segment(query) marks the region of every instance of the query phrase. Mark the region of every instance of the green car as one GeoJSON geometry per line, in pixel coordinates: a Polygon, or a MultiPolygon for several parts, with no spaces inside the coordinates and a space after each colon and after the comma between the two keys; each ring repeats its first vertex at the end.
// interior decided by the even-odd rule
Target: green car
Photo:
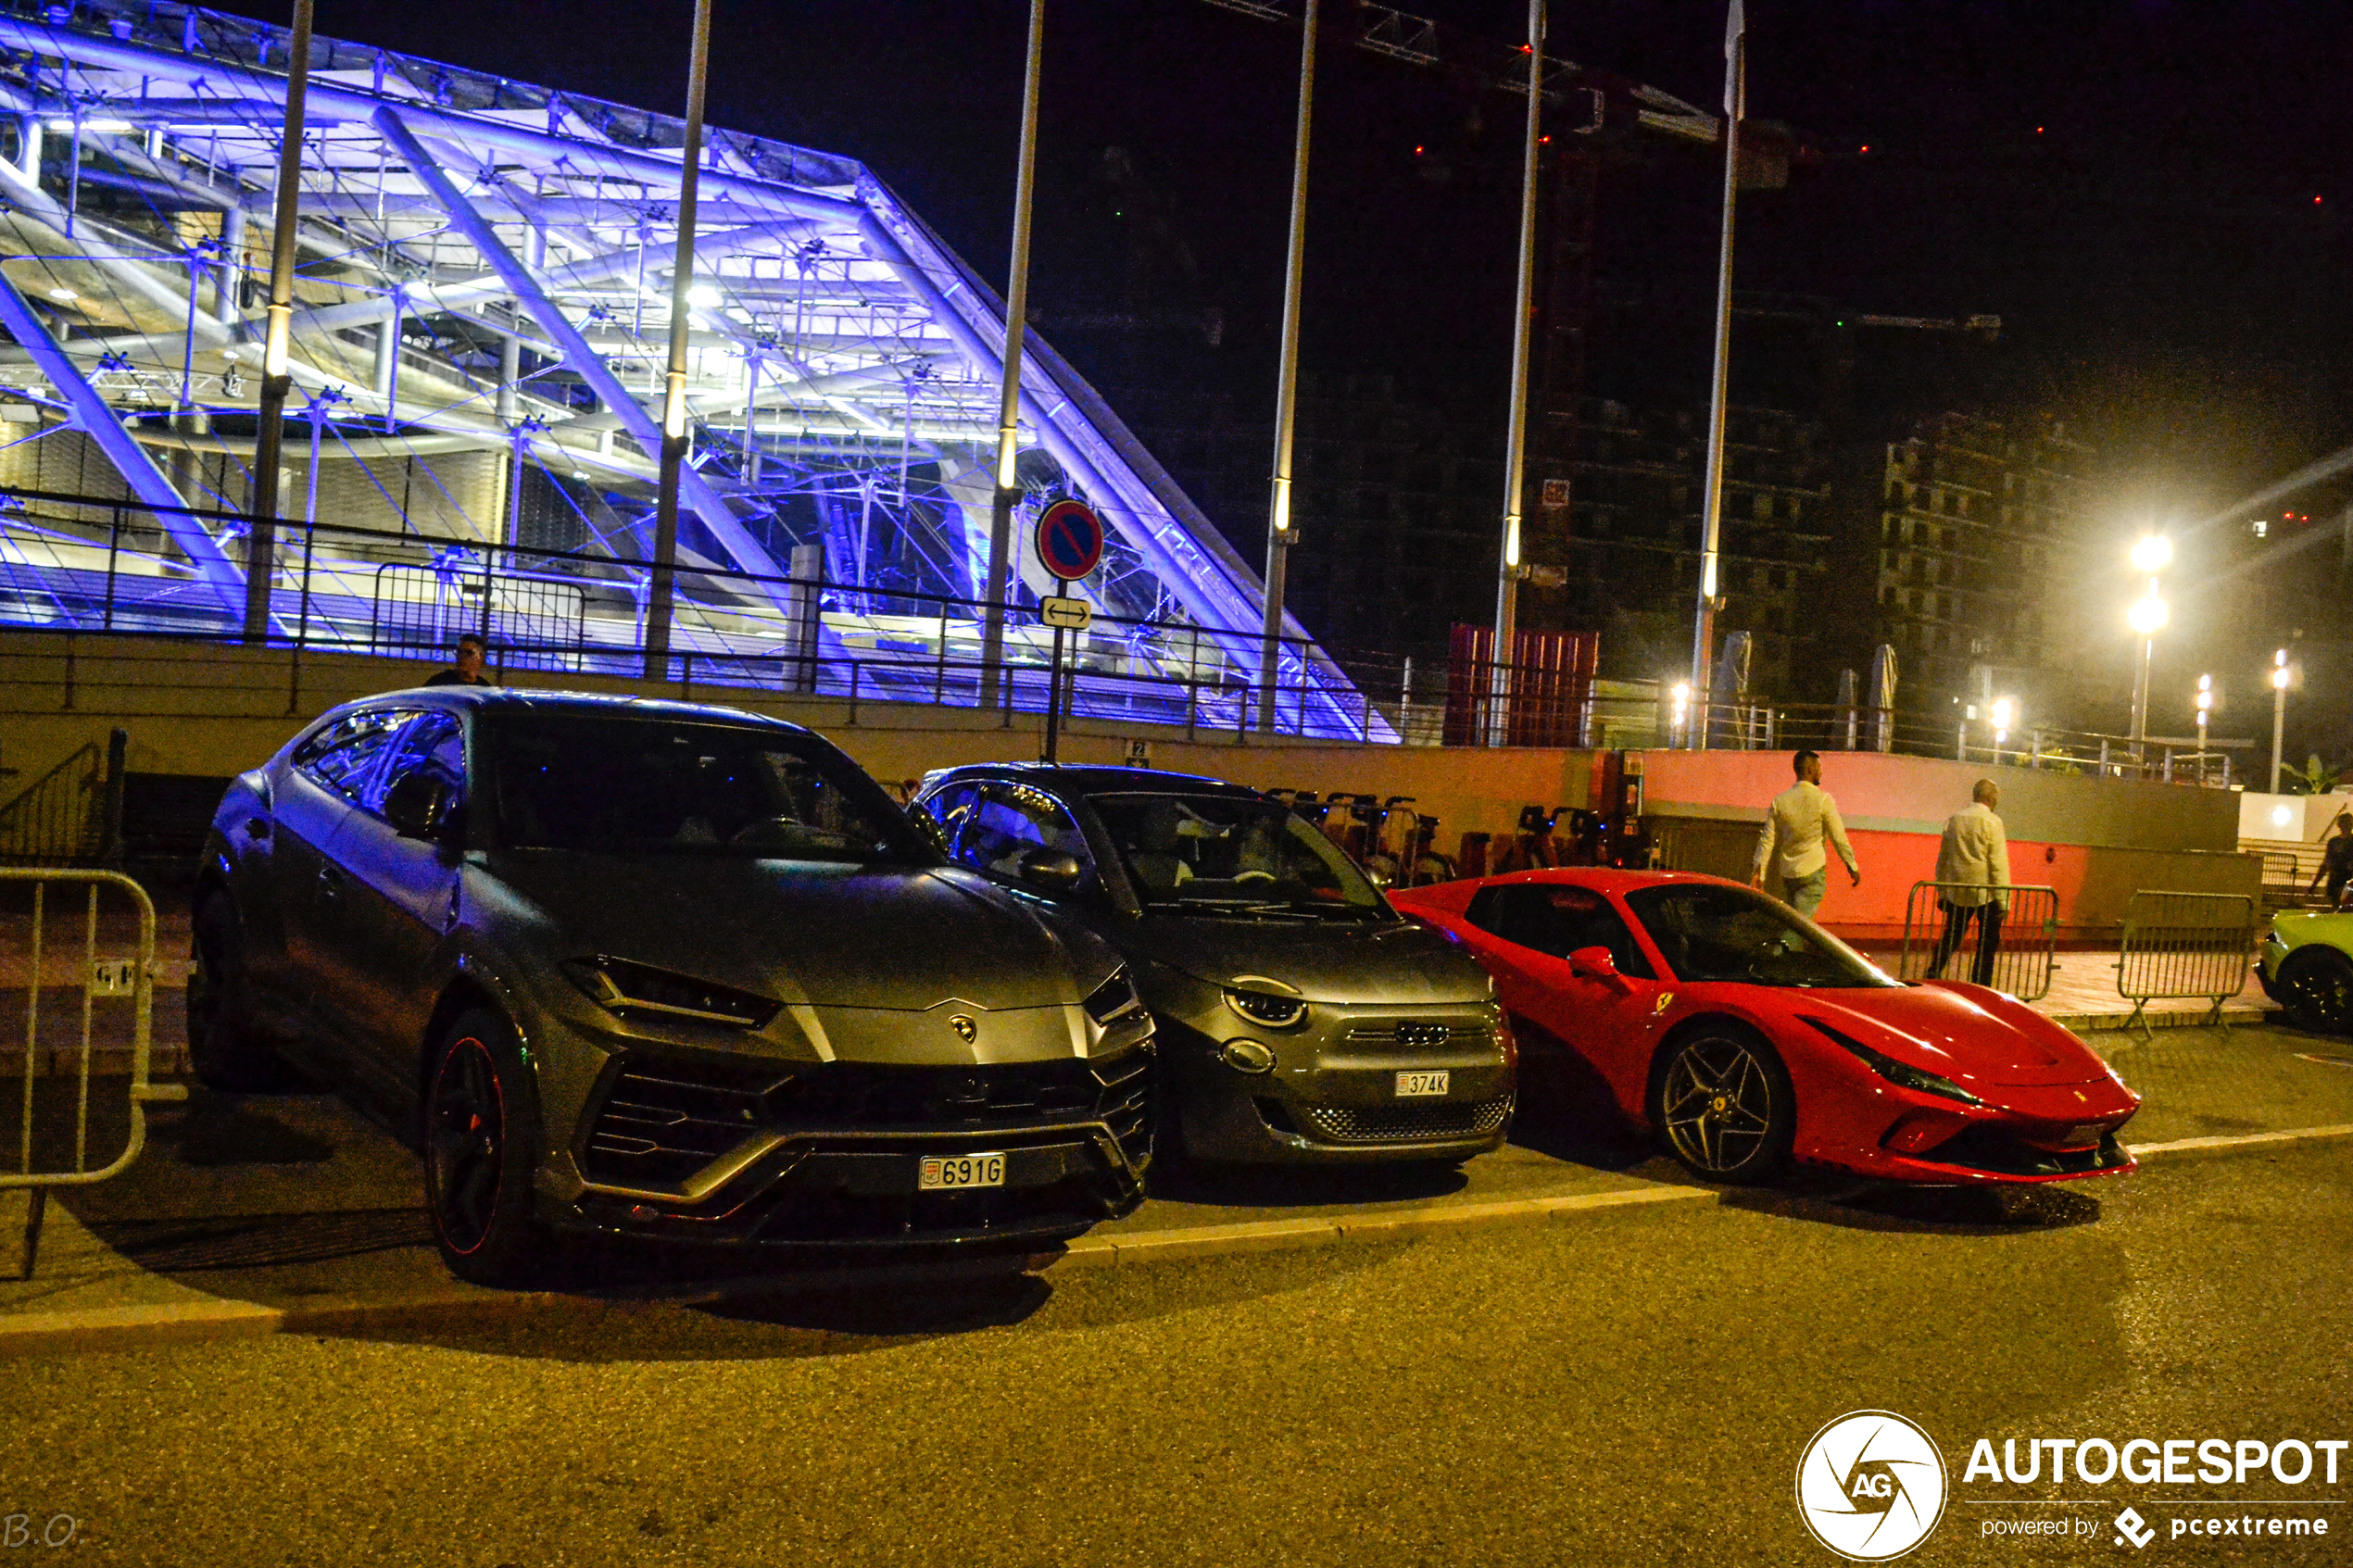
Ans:
{"type": "Polygon", "coordinates": [[[2259,951],[2258,975],[2268,997],[2285,1009],[2292,1022],[2305,1028],[2333,1034],[2353,1034],[2353,912],[2280,912],[2259,951]]]}

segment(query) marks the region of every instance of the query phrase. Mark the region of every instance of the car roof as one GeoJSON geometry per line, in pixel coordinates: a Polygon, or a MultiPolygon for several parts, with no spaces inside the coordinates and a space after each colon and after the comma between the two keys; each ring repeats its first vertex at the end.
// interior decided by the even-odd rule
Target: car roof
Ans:
{"type": "Polygon", "coordinates": [[[796,734],[814,734],[807,727],[767,715],[724,706],[592,692],[447,685],[435,687],[423,686],[378,694],[345,705],[339,711],[356,711],[384,704],[404,707],[433,706],[458,709],[555,712],[726,723],[773,729],[796,734]]]}
{"type": "Polygon", "coordinates": [[[925,779],[926,785],[975,778],[1004,778],[1033,784],[1057,794],[1079,797],[1124,793],[1209,795],[1245,799],[1263,798],[1262,791],[1206,776],[1123,766],[1046,764],[1016,761],[966,764],[943,771],[925,779]]]}
{"type": "Polygon", "coordinates": [[[1705,873],[1677,871],[1642,871],[1604,867],[1539,868],[1474,879],[1480,886],[1526,883],[1566,884],[1585,886],[1621,896],[1646,886],[1678,884],[1691,884],[1740,886],[1743,884],[1705,873]]]}

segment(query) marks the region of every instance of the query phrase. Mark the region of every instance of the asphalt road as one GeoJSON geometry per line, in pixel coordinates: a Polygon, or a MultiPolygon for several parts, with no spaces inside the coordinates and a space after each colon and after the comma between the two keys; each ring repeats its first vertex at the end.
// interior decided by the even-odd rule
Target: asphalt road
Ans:
{"type": "Polygon", "coordinates": [[[407,1339],[276,1339],[12,1363],[0,1443],[0,1508],[38,1532],[71,1518],[75,1561],[158,1564],[1093,1563],[1830,1563],[1801,1525],[1792,1479],[1807,1437],[1843,1411],[1880,1406],[1920,1422],[1952,1466],[1954,1503],[1909,1562],[2039,1564],[2124,1557],[2322,1563],[2353,1560],[2353,1462],[2336,1484],[2066,1487],[1965,1485],[1959,1472],[1976,1437],[2353,1437],[2352,1174],[2342,1142],[2156,1161],[2135,1176],[2026,1198],[1817,1187],[1806,1195],[1668,1204],[1407,1243],[1353,1245],[738,1308],[628,1307],[407,1339]],[[2164,1531],[2187,1498],[2230,1499],[2233,1514],[2328,1516],[2331,1537],[2173,1541],[2164,1531]],[[1987,1537],[1989,1517],[2095,1520],[2096,1537],[1987,1537]],[[2106,1523],[2129,1501],[2161,1532],[2145,1552],[2116,1546],[2106,1523]],[[2084,1499],[2078,1508],[2018,1507],[2017,1498],[2084,1499]]]}

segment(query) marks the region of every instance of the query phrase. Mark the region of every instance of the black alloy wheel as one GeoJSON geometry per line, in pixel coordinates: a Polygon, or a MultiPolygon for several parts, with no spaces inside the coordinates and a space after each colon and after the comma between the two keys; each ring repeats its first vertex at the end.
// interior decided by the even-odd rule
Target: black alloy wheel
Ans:
{"type": "Polygon", "coordinates": [[[1673,1044],[1652,1089],[1652,1118],[1676,1159],[1703,1180],[1749,1185],[1769,1182],[1787,1167],[1794,1134],[1794,1094],[1787,1071],[1770,1047],[1748,1030],[1729,1022],[1708,1025],[1673,1044]]]}
{"type": "Polygon", "coordinates": [[[2292,1022],[2308,1030],[2334,1035],[2353,1034],[2353,959],[2333,948],[2315,946],[2291,952],[2280,966],[2278,993],[2292,1022]]]}
{"type": "Polygon", "coordinates": [[[434,1056],[424,1100],[423,1150],[427,1209],[445,1263],[459,1277],[484,1285],[510,1283],[540,1248],[541,1238],[533,1215],[533,1179],[542,1144],[536,1095],[510,1025],[485,1010],[462,1014],[443,1035],[434,1056]]]}
{"type": "Polygon", "coordinates": [[[193,961],[186,983],[186,1022],[191,1065],[198,1080],[210,1089],[238,1093],[265,1091],[281,1086],[286,1078],[285,1067],[251,1022],[249,983],[244,961],[241,926],[235,906],[227,893],[215,892],[197,906],[193,922],[193,961]]]}

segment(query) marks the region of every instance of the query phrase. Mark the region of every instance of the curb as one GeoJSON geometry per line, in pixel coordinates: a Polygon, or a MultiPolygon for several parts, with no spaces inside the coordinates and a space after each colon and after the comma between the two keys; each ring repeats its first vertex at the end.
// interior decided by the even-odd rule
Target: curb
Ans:
{"type": "MultiPolygon", "coordinates": [[[[492,1324],[546,1312],[591,1321],[667,1306],[701,1306],[794,1297],[849,1287],[870,1289],[1005,1278],[1009,1272],[1041,1273],[1306,1248],[1348,1241],[1392,1240],[1534,1222],[1567,1221],[1598,1210],[1722,1198],[1716,1188],[1660,1185],[1588,1194],[1430,1206],[1329,1219],[1271,1220],[1079,1237],[1060,1252],[858,1269],[837,1268],[799,1275],[733,1282],[685,1292],[650,1287],[592,1296],[555,1290],[500,1292],[459,1286],[396,1298],[324,1298],[284,1308],[227,1299],[49,1312],[0,1320],[0,1361],[290,1335],[350,1335],[492,1324]]],[[[2277,1132],[2188,1138],[2130,1148],[2135,1160],[2353,1137],[2353,1123],[2277,1132]]]]}
{"type": "Polygon", "coordinates": [[[230,1299],[57,1311],[0,1320],[0,1359],[118,1350],[286,1335],[376,1333],[493,1323],[544,1312],[591,1320],[664,1306],[699,1306],[794,1297],[846,1288],[932,1287],[960,1280],[1001,1279],[1013,1271],[1036,1273],[1300,1248],[1351,1239],[1378,1239],[1577,1215],[1603,1209],[1717,1197],[1714,1189],[1660,1185],[1577,1196],[1448,1205],[1333,1220],[1280,1220],[1176,1228],[1166,1232],[1079,1237],[1063,1251],[855,1270],[837,1268],[787,1277],[765,1277],[682,1292],[651,1287],[594,1296],[551,1290],[503,1292],[459,1286],[389,1299],[331,1296],[283,1308],[230,1299]]]}

